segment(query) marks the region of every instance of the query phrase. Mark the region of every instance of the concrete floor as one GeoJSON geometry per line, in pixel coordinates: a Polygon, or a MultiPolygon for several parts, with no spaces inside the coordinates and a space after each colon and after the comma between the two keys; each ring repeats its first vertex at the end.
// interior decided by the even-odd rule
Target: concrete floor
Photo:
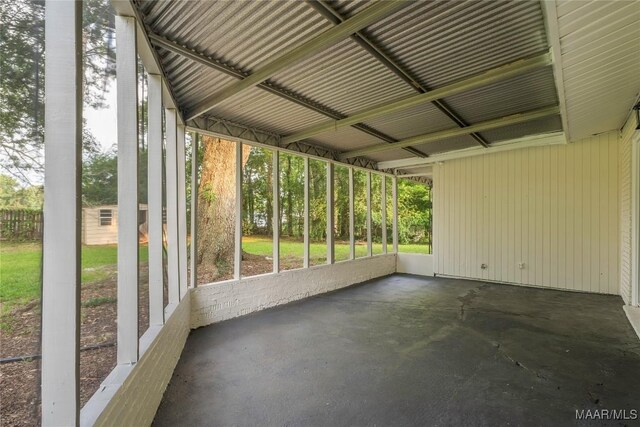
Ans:
{"type": "Polygon", "coordinates": [[[575,409],[640,409],[640,341],[625,318],[620,297],[546,290],[450,279],[394,275],[339,291],[192,331],[153,424],[158,426],[297,425],[327,426],[366,425],[558,425],[575,423],[575,409]]]}

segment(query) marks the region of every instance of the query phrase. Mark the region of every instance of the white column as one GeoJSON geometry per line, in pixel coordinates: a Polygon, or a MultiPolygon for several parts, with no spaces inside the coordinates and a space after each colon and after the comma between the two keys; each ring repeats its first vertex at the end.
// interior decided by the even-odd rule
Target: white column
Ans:
{"type": "Polygon", "coordinates": [[[382,251],[385,255],[387,252],[387,217],[386,213],[387,205],[386,207],[387,202],[386,185],[387,179],[386,175],[381,175],[381,208],[382,236],[382,251]]]}
{"type": "Polygon", "coordinates": [[[632,262],[631,270],[632,275],[631,292],[631,305],[636,306],[640,306],[640,131],[636,131],[632,143],[632,241],[632,262]]]}
{"type": "Polygon", "coordinates": [[[47,97],[45,105],[45,179],[43,257],[42,338],[42,426],[75,426],[79,424],[79,363],[81,255],[80,227],[81,221],[82,101],[82,67],[81,56],[82,2],[48,0],[45,6],[45,43],[47,53],[45,63],[45,89],[47,97]]]}
{"type": "Polygon", "coordinates": [[[235,215],[235,230],[234,261],[234,279],[238,280],[241,276],[242,248],[242,144],[236,141],[236,192],[235,215]]]}
{"type": "Polygon", "coordinates": [[[116,63],[117,85],[117,123],[118,145],[117,159],[118,183],[118,245],[117,258],[118,264],[117,287],[117,364],[132,364],[138,361],[138,273],[139,269],[138,256],[139,239],[138,222],[138,134],[137,111],[137,62],[136,39],[136,22],[134,18],[116,16],[116,40],[118,51],[116,63]]]}
{"type": "Polygon", "coordinates": [[[279,151],[273,151],[272,160],[272,201],[273,213],[272,217],[273,245],[273,273],[279,273],[279,256],[280,224],[280,216],[279,207],[280,197],[279,174],[279,151]]]}
{"type": "Polygon", "coordinates": [[[191,176],[191,239],[190,246],[191,258],[190,287],[197,287],[197,237],[198,191],[199,186],[198,177],[198,145],[200,138],[198,134],[193,133],[192,138],[191,176]]]}
{"type": "Polygon", "coordinates": [[[393,212],[392,225],[393,231],[392,229],[393,237],[392,235],[393,241],[393,252],[396,253],[398,252],[398,198],[397,181],[397,177],[394,176],[392,179],[392,208],[393,212]]]}
{"type": "Polygon", "coordinates": [[[332,162],[327,162],[326,171],[326,199],[327,227],[326,231],[327,255],[327,264],[331,264],[335,263],[334,238],[334,178],[334,166],[332,162]]]}
{"type": "Polygon", "coordinates": [[[162,76],[155,74],[148,74],[148,191],[148,247],[149,295],[149,325],[162,325],[164,321],[163,298],[163,255],[162,204],[163,190],[162,179],[163,157],[162,122],[162,76]]]}
{"type": "Polygon", "coordinates": [[[180,299],[179,293],[180,289],[179,250],[178,197],[178,170],[177,166],[178,162],[177,141],[177,117],[175,109],[168,108],[165,110],[166,144],[166,207],[167,259],[168,281],[168,300],[169,304],[177,304],[180,299]]]}
{"type": "Polygon", "coordinates": [[[304,231],[304,254],[303,267],[308,268],[310,264],[310,250],[309,227],[309,158],[304,156],[304,225],[303,223],[304,231]]]}
{"type": "Polygon", "coordinates": [[[366,218],[367,232],[367,256],[372,256],[372,231],[371,208],[371,172],[367,171],[366,174],[366,194],[367,214],[366,218]]]}
{"type": "Polygon", "coordinates": [[[184,125],[177,125],[177,142],[178,200],[178,230],[179,238],[178,253],[179,259],[180,283],[179,287],[180,291],[180,300],[187,294],[187,282],[188,278],[187,265],[187,229],[186,206],[186,166],[185,143],[185,129],[184,125]]]}
{"type": "Polygon", "coordinates": [[[349,167],[349,219],[350,241],[350,254],[349,259],[355,259],[355,213],[354,209],[355,205],[354,200],[354,169],[349,167]]]}

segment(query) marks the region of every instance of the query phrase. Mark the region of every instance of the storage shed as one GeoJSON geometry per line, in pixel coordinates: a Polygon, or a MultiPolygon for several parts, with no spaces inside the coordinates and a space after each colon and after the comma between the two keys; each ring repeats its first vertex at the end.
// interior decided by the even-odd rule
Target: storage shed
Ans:
{"type": "MultiPolygon", "coordinates": [[[[100,206],[91,206],[83,207],[82,212],[82,243],[85,245],[109,245],[118,243],[118,205],[102,205],[100,206]]],[[[146,204],[139,204],[139,218],[138,218],[141,241],[146,241],[147,231],[147,211],[148,209],[146,204]]]]}

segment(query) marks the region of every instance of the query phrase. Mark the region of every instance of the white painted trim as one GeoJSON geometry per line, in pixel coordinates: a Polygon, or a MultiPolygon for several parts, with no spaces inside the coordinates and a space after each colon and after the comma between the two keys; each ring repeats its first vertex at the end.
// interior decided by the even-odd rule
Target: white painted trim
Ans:
{"type": "Polygon", "coordinates": [[[640,130],[636,130],[632,139],[632,236],[631,240],[632,244],[631,265],[632,274],[631,285],[631,305],[636,306],[640,306],[640,130]]]}
{"type": "Polygon", "coordinates": [[[327,255],[327,264],[335,264],[334,239],[334,208],[335,210],[334,201],[334,167],[333,163],[327,162],[326,165],[326,218],[327,224],[326,233],[327,255]]]}
{"type": "Polygon", "coordinates": [[[399,243],[398,234],[398,197],[397,178],[392,176],[392,201],[393,217],[392,221],[393,221],[392,225],[393,229],[393,252],[398,254],[398,241],[399,243]]]}
{"type": "Polygon", "coordinates": [[[164,285],[163,262],[163,208],[162,204],[163,192],[163,150],[162,127],[162,77],[156,74],[148,74],[148,165],[147,190],[148,198],[148,264],[149,278],[148,282],[149,292],[149,326],[164,324],[164,314],[163,299],[164,285]]]}
{"type": "Polygon", "coordinates": [[[566,97],[564,87],[564,81],[562,59],[557,10],[557,4],[556,0],[541,0],[548,43],[550,47],[550,54],[552,58],[552,65],[555,84],[558,95],[561,118],[563,129],[567,137],[565,143],[570,141],[570,129],[568,123],[568,117],[566,103],[566,97]]]}
{"type": "Polygon", "coordinates": [[[280,239],[280,213],[279,209],[280,195],[280,186],[279,182],[280,178],[279,169],[279,152],[275,150],[272,154],[272,232],[273,230],[272,244],[273,272],[276,273],[280,270],[280,253],[279,249],[280,239]]]}
{"type": "Polygon", "coordinates": [[[180,280],[179,259],[179,248],[178,203],[177,136],[177,121],[176,110],[171,108],[165,108],[166,172],[166,236],[167,244],[168,300],[169,304],[177,304],[180,299],[180,291],[179,284],[180,280]]]}
{"type": "Polygon", "coordinates": [[[304,212],[303,235],[304,256],[303,263],[303,268],[309,268],[310,262],[310,246],[309,229],[310,225],[309,216],[309,158],[304,156],[304,212]]]}
{"type": "Polygon", "coordinates": [[[355,259],[355,232],[354,191],[354,169],[350,167],[348,170],[349,172],[349,220],[350,246],[349,259],[351,260],[355,259]]]}
{"type": "Polygon", "coordinates": [[[423,177],[432,177],[433,173],[433,172],[431,169],[430,171],[421,173],[405,174],[399,174],[398,177],[401,178],[423,177]]]}
{"type": "Polygon", "coordinates": [[[242,181],[243,177],[242,170],[242,157],[243,149],[241,143],[236,143],[236,183],[235,191],[236,189],[235,218],[235,228],[234,263],[234,279],[239,280],[241,277],[242,249],[242,181]]]}
{"type": "Polygon", "coordinates": [[[178,220],[179,244],[178,248],[179,254],[180,284],[180,299],[184,298],[187,292],[187,283],[188,279],[187,264],[187,229],[186,206],[186,165],[185,142],[185,126],[178,124],[177,129],[177,145],[178,161],[177,165],[178,173],[178,220]]]}
{"type": "Polygon", "coordinates": [[[191,233],[190,250],[191,256],[190,269],[190,287],[197,287],[197,235],[198,201],[198,191],[199,187],[198,178],[198,144],[199,138],[197,134],[193,132],[192,137],[191,177],[191,233]]]}
{"type": "Polygon", "coordinates": [[[128,17],[116,16],[116,42],[118,46],[118,54],[116,60],[117,88],[117,130],[118,216],[117,286],[117,364],[135,364],[138,359],[138,292],[139,278],[138,183],[138,133],[137,110],[137,76],[136,23],[134,18],[128,17]]]}
{"type": "Polygon", "coordinates": [[[437,154],[432,155],[427,158],[413,158],[389,161],[379,162],[377,166],[381,169],[407,169],[426,165],[444,161],[512,150],[561,144],[565,144],[566,140],[563,132],[556,132],[552,133],[538,134],[496,143],[487,148],[481,147],[474,147],[437,154]]]}
{"type": "Polygon", "coordinates": [[[111,3],[117,15],[136,18],[137,24],[137,47],[138,55],[145,69],[149,73],[162,75],[164,105],[168,108],[176,109],[177,122],[184,125],[184,121],[173,93],[170,88],[166,83],[168,80],[161,65],[159,57],[156,51],[152,46],[144,25],[140,24],[141,18],[130,0],[111,0],[111,3]]]}
{"type": "Polygon", "coordinates": [[[45,89],[47,96],[45,106],[45,185],[43,255],[42,326],[42,426],[78,425],[80,404],[79,391],[80,387],[79,378],[81,254],[80,228],[82,213],[81,204],[82,138],[82,64],[79,53],[82,48],[82,2],[75,2],[47,0],[45,10],[45,41],[47,53],[45,60],[45,89]]]}
{"type": "Polygon", "coordinates": [[[387,217],[386,213],[387,209],[386,203],[387,205],[386,180],[387,179],[385,176],[381,176],[381,206],[382,238],[382,253],[385,254],[388,252],[387,243],[387,217]]]}
{"type": "Polygon", "coordinates": [[[372,257],[372,229],[371,206],[372,206],[371,199],[371,172],[366,172],[366,196],[367,214],[366,218],[367,234],[367,256],[372,257]]]}

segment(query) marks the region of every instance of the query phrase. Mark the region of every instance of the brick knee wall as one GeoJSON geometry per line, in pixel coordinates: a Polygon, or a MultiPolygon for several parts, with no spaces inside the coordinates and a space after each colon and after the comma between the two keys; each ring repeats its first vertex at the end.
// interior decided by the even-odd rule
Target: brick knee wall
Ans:
{"type": "Polygon", "coordinates": [[[200,286],[192,291],[191,310],[191,326],[194,328],[237,317],[311,296],[324,293],[396,272],[396,254],[388,254],[336,263],[332,265],[325,265],[273,274],[258,276],[237,281],[229,281],[200,286]]]}
{"type": "Polygon", "coordinates": [[[157,334],[136,365],[131,367],[117,367],[104,383],[104,387],[96,393],[83,409],[81,424],[97,426],[147,426],[151,424],[166,388],[172,376],[175,367],[180,357],[190,330],[190,298],[186,297],[176,308],[163,327],[158,330],[157,334]],[[100,400],[106,401],[106,405],[100,405],[100,400]],[[125,379],[118,382],[118,377],[125,379]],[[95,412],[94,417],[88,412],[95,412]],[[101,393],[105,394],[101,400],[101,393]]]}

